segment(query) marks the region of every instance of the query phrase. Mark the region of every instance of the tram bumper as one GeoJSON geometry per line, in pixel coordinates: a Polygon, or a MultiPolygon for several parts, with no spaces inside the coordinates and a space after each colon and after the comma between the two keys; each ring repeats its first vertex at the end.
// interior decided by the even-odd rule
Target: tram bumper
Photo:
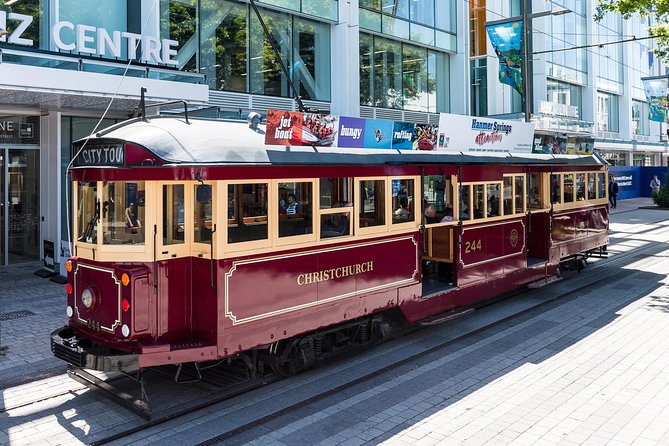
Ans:
{"type": "Polygon", "coordinates": [[[114,351],[104,347],[92,344],[91,341],[80,337],[69,327],[65,326],[54,331],[51,335],[51,350],[54,356],[72,365],[83,368],[106,372],[131,372],[139,369],[139,355],[136,354],[114,351]]]}

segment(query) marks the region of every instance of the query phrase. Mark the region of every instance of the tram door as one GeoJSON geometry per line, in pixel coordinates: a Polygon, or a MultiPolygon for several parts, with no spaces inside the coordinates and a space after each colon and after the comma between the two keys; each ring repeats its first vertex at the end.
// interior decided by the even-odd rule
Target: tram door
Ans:
{"type": "Polygon", "coordinates": [[[548,173],[530,173],[528,176],[528,203],[527,207],[528,213],[527,236],[528,248],[527,258],[528,266],[546,261],[549,254],[550,226],[550,202],[548,194],[548,173]]]}

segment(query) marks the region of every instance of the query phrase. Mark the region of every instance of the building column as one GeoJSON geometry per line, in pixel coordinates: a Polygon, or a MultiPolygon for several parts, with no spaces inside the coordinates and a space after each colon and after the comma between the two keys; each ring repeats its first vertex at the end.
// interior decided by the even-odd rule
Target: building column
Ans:
{"type": "Polygon", "coordinates": [[[54,256],[55,272],[65,276],[64,265],[65,259],[59,258],[61,239],[61,214],[67,210],[61,208],[61,122],[61,112],[50,112],[40,118],[40,238],[40,258],[44,259],[43,240],[51,241],[54,245],[54,256]]]}
{"type": "Polygon", "coordinates": [[[360,71],[359,36],[359,0],[340,0],[338,4],[339,22],[331,28],[331,114],[356,117],[360,116],[360,71]]]}

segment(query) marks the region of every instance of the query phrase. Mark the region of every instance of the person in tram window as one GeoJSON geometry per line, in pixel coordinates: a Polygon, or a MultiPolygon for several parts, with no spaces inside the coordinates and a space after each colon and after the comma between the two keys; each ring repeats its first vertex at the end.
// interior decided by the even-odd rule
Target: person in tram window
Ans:
{"type": "Polygon", "coordinates": [[[128,227],[132,232],[136,233],[141,227],[141,223],[137,216],[137,212],[136,207],[134,203],[130,203],[128,207],[125,212],[126,220],[125,224],[127,229],[128,227]]]}
{"type": "Polygon", "coordinates": [[[399,199],[398,208],[394,211],[394,215],[396,220],[404,220],[409,218],[410,211],[408,209],[408,199],[406,196],[400,197],[398,195],[399,199]]]}
{"type": "Polygon", "coordinates": [[[609,189],[609,200],[611,207],[612,208],[616,208],[617,204],[617,195],[619,191],[619,187],[617,181],[616,183],[615,177],[611,176],[610,178],[609,189]]]}
{"type": "Polygon", "coordinates": [[[453,212],[453,210],[451,206],[447,205],[445,208],[444,212],[444,216],[441,220],[442,224],[444,222],[450,222],[454,221],[453,212]]]}
{"type": "Polygon", "coordinates": [[[437,217],[435,208],[433,204],[427,204],[425,207],[424,214],[425,224],[428,224],[437,223],[440,221],[437,217]]]}
{"type": "Polygon", "coordinates": [[[535,187],[531,189],[529,197],[529,204],[534,205],[535,205],[539,204],[539,200],[538,189],[535,187]]]}
{"type": "Polygon", "coordinates": [[[286,214],[289,215],[294,215],[300,212],[300,206],[296,199],[296,195],[294,193],[290,193],[287,195],[286,214]]]}

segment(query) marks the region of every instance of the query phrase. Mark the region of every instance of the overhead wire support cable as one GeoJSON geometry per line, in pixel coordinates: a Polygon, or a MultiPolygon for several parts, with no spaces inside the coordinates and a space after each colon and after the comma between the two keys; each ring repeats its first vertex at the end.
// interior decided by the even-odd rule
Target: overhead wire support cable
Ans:
{"type": "Polygon", "coordinates": [[[273,39],[261,14],[256,4],[256,0],[249,0],[252,7],[262,27],[265,36],[269,42],[285,76],[293,92],[293,99],[297,102],[300,112],[310,112],[304,105],[298,93],[288,70],[281,56],[280,50],[273,39]]]}
{"type": "Polygon", "coordinates": [[[647,37],[642,37],[638,38],[634,37],[630,39],[619,40],[619,41],[604,42],[592,44],[563,48],[533,52],[533,55],[549,53],[560,52],[572,50],[600,47],[600,48],[607,45],[611,45],[642,40],[652,39],[656,38],[653,36],[649,36],[647,37]]]}

